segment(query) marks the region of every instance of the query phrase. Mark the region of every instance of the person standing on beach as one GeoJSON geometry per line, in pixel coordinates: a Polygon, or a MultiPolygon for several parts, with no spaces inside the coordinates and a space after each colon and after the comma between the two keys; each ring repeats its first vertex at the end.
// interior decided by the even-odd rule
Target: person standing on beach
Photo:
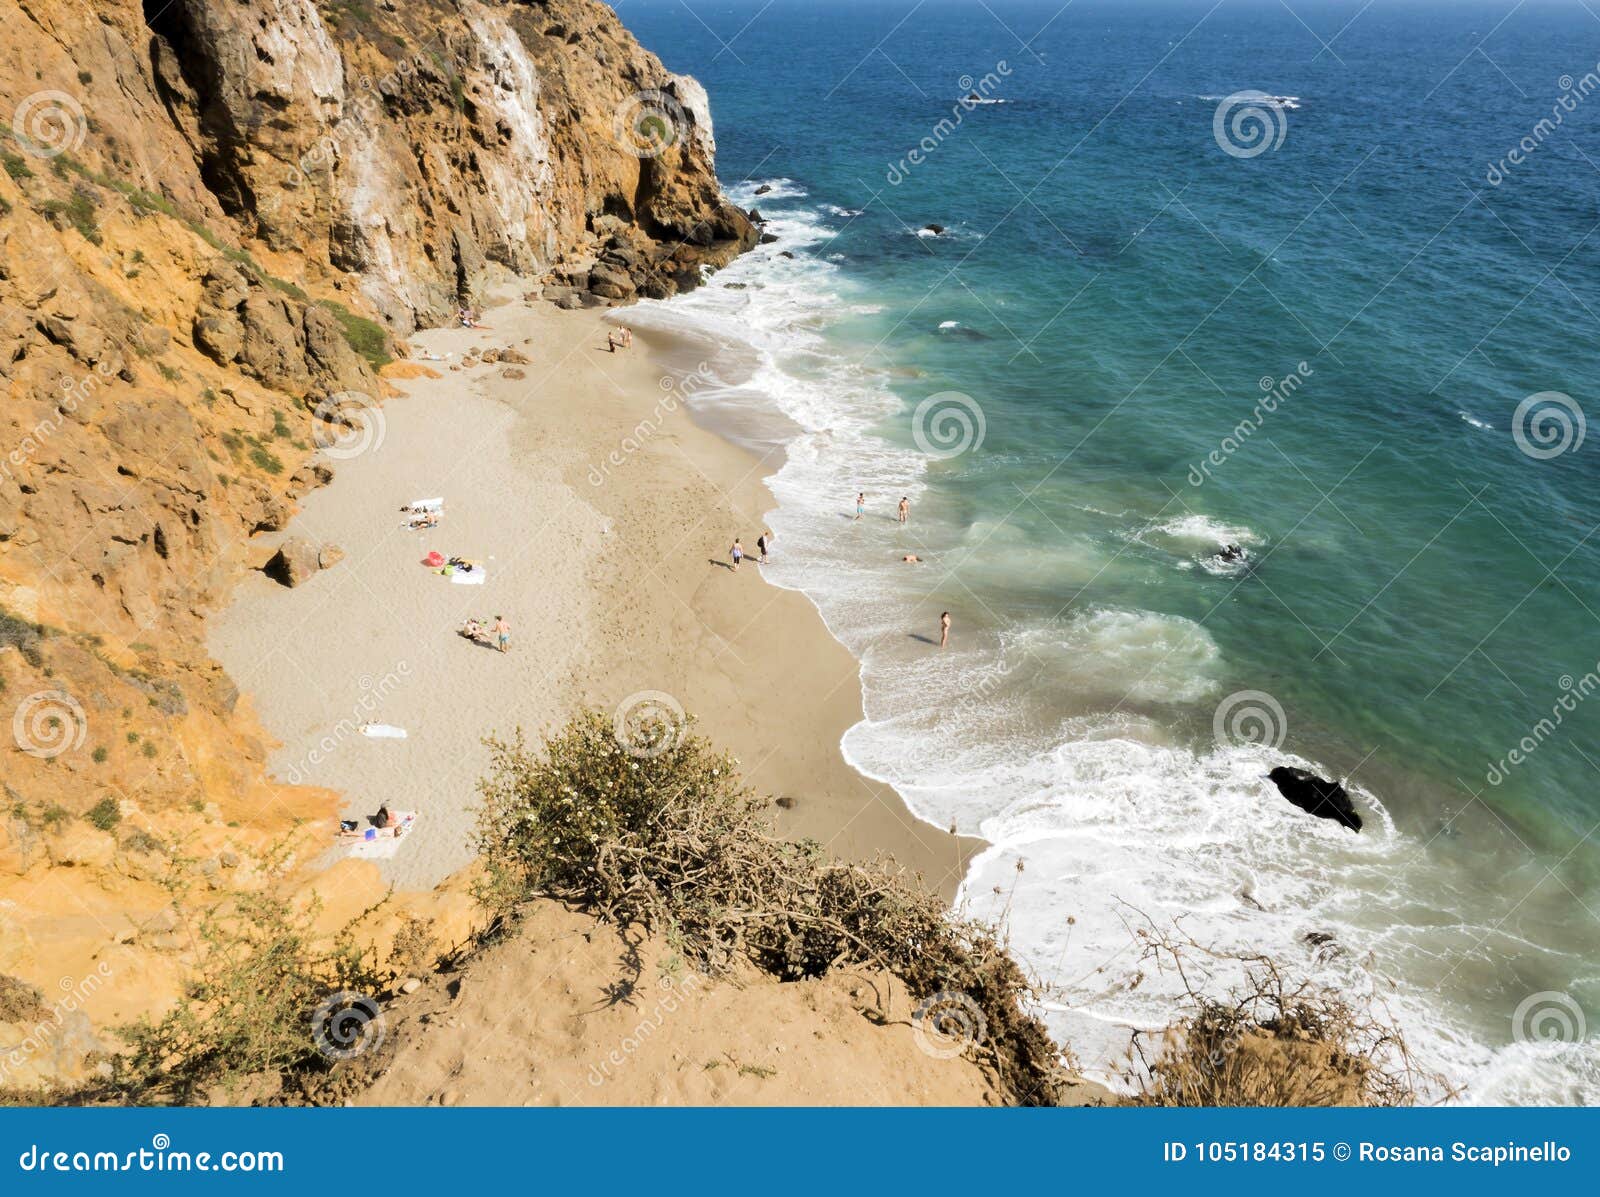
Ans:
{"type": "Polygon", "coordinates": [[[502,616],[497,614],[492,625],[492,630],[495,636],[498,649],[502,654],[508,651],[510,631],[509,626],[502,616]]]}
{"type": "Polygon", "coordinates": [[[859,492],[856,503],[856,512],[855,519],[860,520],[864,513],[864,505],[865,497],[864,492],[859,492]]]}
{"type": "Polygon", "coordinates": [[[737,572],[744,554],[740,540],[737,537],[733,542],[730,550],[733,571],[737,572]]]}
{"type": "Polygon", "coordinates": [[[769,552],[769,547],[768,542],[771,535],[770,532],[764,532],[758,539],[757,543],[758,553],[758,563],[765,564],[768,562],[769,552]]]}
{"type": "Polygon", "coordinates": [[[941,614],[940,621],[941,632],[940,635],[940,644],[941,650],[947,646],[951,622],[950,612],[946,611],[941,614]]]}
{"type": "Polygon", "coordinates": [[[903,496],[898,506],[898,515],[899,523],[903,525],[907,523],[909,508],[909,498],[903,496]]]}

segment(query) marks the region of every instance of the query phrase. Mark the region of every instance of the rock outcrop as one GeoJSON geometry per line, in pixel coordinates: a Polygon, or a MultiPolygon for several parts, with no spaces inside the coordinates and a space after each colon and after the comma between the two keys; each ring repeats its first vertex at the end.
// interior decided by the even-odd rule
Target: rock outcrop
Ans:
{"type": "MultiPolygon", "coordinates": [[[[370,4],[318,4],[310,0],[0,0],[0,442],[0,963],[0,971],[43,990],[106,966],[134,983],[109,986],[85,1006],[96,1026],[149,1012],[176,992],[193,936],[146,936],[132,924],[162,909],[184,844],[202,893],[260,882],[247,861],[286,841],[307,860],[323,841],[292,830],[330,815],[329,795],[272,784],[264,774],[266,743],[204,647],[203,620],[244,570],[264,564],[250,537],[285,529],[297,500],[333,476],[312,452],[385,393],[380,373],[409,329],[445,320],[502,276],[527,275],[564,303],[603,304],[683,289],[754,242],[750,220],[723,198],[713,170],[715,141],[704,91],[639,47],[609,8],[589,0],[375,0],[370,4]]],[[[283,546],[281,574],[292,583],[338,561],[335,547],[283,546]]]]}
{"type": "Polygon", "coordinates": [[[1337,782],[1318,777],[1305,770],[1293,767],[1280,766],[1271,770],[1268,777],[1288,801],[1300,809],[1317,817],[1332,820],[1358,833],[1364,825],[1361,816],[1356,811],[1345,787],[1337,782]]]}

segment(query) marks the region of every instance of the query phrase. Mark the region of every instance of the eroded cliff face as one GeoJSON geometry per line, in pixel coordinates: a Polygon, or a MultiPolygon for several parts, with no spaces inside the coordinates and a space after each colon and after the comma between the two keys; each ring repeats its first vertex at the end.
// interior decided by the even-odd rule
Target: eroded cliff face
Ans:
{"type": "MultiPolygon", "coordinates": [[[[179,872],[209,893],[264,880],[250,862],[277,846],[280,876],[316,852],[330,797],[272,784],[263,776],[264,744],[230,681],[204,654],[202,624],[240,569],[262,565],[249,537],[283,527],[297,498],[332,475],[313,449],[360,427],[361,408],[381,401],[396,335],[446,318],[503,270],[541,281],[565,304],[671,294],[755,240],[749,221],[722,198],[713,170],[714,139],[704,92],[640,48],[609,9],[590,0],[248,0],[0,0],[0,385],[0,978],[14,975],[48,995],[110,967],[124,980],[85,1005],[97,1024],[157,1007],[174,993],[193,942],[171,923],[170,893],[179,872]]],[[[28,1055],[26,1077],[70,1076],[85,1064],[75,1036],[28,1055]]],[[[378,892],[376,876],[345,871],[342,902],[378,892]]],[[[0,1002],[0,1044],[33,1037],[37,1027],[10,1027],[0,1002]]],[[[461,930],[466,902],[446,901],[461,930]]]]}

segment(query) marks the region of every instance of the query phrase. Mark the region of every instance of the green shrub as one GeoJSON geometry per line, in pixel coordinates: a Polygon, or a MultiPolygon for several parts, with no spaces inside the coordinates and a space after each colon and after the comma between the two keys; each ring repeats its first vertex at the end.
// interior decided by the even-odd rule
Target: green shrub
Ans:
{"type": "Polygon", "coordinates": [[[68,201],[48,200],[40,205],[40,211],[55,220],[63,221],[73,227],[88,241],[97,245],[101,243],[96,217],[96,204],[94,198],[81,187],[76,187],[68,201]]]}
{"type": "Polygon", "coordinates": [[[349,928],[334,938],[335,947],[323,948],[312,931],[318,908],[297,911],[287,898],[268,892],[240,893],[227,908],[212,908],[198,919],[201,959],[178,1005],[157,1023],[148,1019],[120,1032],[131,1050],[115,1058],[110,1090],[125,1104],[193,1104],[214,1088],[235,1094],[248,1080],[274,1073],[292,1082],[297,1076],[325,1072],[332,1060],[327,1047],[350,1050],[372,1016],[382,1017],[371,998],[379,982],[363,951],[350,942],[349,928]]]}
{"type": "Polygon", "coordinates": [[[280,474],[284,468],[282,461],[274,454],[263,446],[259,445],[252,445],[248,456],[254,465],[268,473],[274,475],[280,474]]]}
{"type": "Polygon", "coordinates": [[[393,360],[389,352],[389,337],[384,328],[376,322],[357,315],[338,302],[329,300],[323,303],[339,320],[345,339],[352,349],[365,358],[374,369],[379,369],[393,360]]]}
{"type": "Polygon", "coordinates": [[[103,746],[97,746],[92,752],[92,758],[95,763],[105,763],[108,758],[109,753],[107,748],[103,746]]]}
{"type": "Polygon", "coordinates": [[[119,823],[122,817],[119,805],[115,799],[108,795],[102,799],[86,813],[85,818],[90,824],[103,831],[109,832],[119,823]]]}
{"type": "Polygon", "coordinates": [[[0,609],[0,649],[13,646],[29,664],[37,669],[43,662],[42,652],[40,647],[46,631],[41,625],[20,618],[0,609]]]}
{"type": "Polygon", "coordinates": [[[8,175],[14,180],[18,181],[33,177],[33,173],[22,156],[18,154],[7,151],[0,153],[0,158],[8,175]]]}

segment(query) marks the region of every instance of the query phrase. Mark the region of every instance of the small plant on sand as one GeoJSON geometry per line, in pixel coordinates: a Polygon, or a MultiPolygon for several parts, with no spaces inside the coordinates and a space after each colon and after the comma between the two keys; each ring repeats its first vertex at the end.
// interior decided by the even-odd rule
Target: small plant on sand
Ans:
{"type": "Polygon", "coordinates": [[[1033,990],[992,927],[952,917],[943,902],[885,861],[862,865],[834,861],[815,842],[795,843],[772,835],[761,812],[765,804],[742,785],[734,761],[682,727],[652,736],[647,748],[602,712],[584,712],[534,754],[521,738],[490,742],[493,768],[483,783],[477,843],[486,865],[485,899],[507,911],[536,894],[555,896],[617,922],[670,934],[673,948],[700,969],[721,973],[746,960],[782,979],[813,977],[849,966],[879,967],[900,977],[923,1010],[951,999],[973,1012],[971,1033],[955,1045],[990,1067],[1007,1098],[1017,1103],[1050,1103],[1057,1097],[1061,1054],[1023,1004],[1033,990]]]}
{"type": "Polygon", "coordinates": [[[331,948],[313,929],[318,907],[299,908],[286,897],[267,892],[237,894],[230,902],[199,914],[196,929],[202,956],[178,1004],[159,1021],[145,1020],[120,1032],[130,1051],[116,1057],[107,1096],[126,1104],[193,1104],[213,1091],[233,1096],[265,1076],[291,1082],[326,1071],[338,1053],[327,1050],[331,1038],[346,1050],[351,1034],[365,1034],[368,1023],[382,1015],[369,995],[377,993],[378,980],[365,955],[344,933],[331,936],[331,948]],[[344,1014],[360,1026],[326,1025],[344,1014]]]}

